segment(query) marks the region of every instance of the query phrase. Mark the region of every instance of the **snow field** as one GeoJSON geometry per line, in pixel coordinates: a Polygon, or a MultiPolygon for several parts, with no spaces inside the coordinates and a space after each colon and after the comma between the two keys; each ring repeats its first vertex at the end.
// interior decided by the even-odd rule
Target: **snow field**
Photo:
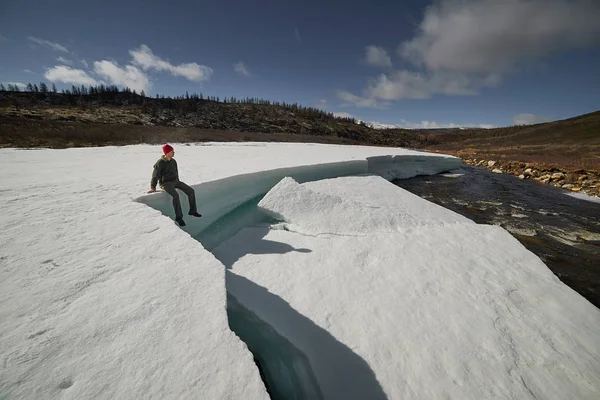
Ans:
{"type": "MultiPolygon", "coordinates": [[[[238,205],[278,182],[280,171],[269,181],[259,173],[272,170],[308,168],[307,174],[315,174],[314,165],[342,163],[334,174],[328,165],[319,177],[330,177],[340,173],[369,172],[370,157],[410,155],[420,171],[452,169],[460,163],[459,159],[430,156],[408,150],[346,146],[247,143],[194,145],[174,144],[182,180],[196,188],[199,210],[207,216],[197,221],[188,220],[187,231],[180,229],[171,219],[161,216],[170,212],[170,197],[164,193],[142,195],[148,190],[152,166],[160,155],[160,146],[136,146],[50,150],[0,149],[1,182],[0,281],[0,398],[199,398],[268,398],[248,347],[227,327],[225,275],[223,265],[187,233],[195,234],[238,205]],[[437,166],[424,166],[429,161],[437,166]]],[[[387,157],[385,162],[402,170],[387,157]]]]}
{"type": "Polygon", "coordinates": [[[308,358],[324,398],[445,398],[468,399],[494,398],[597,399],[600,393],[600,310],[564,284],[537,258],[501,227],[474,224],[448,210],[435,206],[375,176],[331,179],[299,185],[290,178],[284,179],[259,202],[259,207],[285,221],[269,230],[262,227],[247,227],[215,249],[214,254],[228,267],[227,290],[244,306],[288,340],[308,358]],[[365,214],[374,217],[369,227],[365,214]],[[423,220],[408,217],[422,215],[423,220]]]}

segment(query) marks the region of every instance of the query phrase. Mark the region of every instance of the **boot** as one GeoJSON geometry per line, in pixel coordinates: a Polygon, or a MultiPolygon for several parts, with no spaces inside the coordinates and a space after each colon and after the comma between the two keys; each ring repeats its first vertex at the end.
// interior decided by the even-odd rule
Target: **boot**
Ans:
{"type": "Polygon", "coordinates": [[[190,211],[188,214],[192,216],[198,217],[202,217],[202,215],[195,211],[190,211]]]}
{"type": "Polygon", "coordinates": [[[176,222],[180,225],[178,226],[182,226],[182,227],[186,225],[183,219],[181,218],[177,219],[176,218],[176,222]]]}

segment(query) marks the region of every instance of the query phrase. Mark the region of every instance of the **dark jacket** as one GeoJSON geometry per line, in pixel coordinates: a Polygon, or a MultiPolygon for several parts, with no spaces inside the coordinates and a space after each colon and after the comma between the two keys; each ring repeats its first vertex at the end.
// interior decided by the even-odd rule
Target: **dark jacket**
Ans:
{"type": "Polygon", "coordinates": [[[177,163],[173,157],[170,161],[163,157],[162,157],[154,164],[151,184],[151,188],[155,189],[157,182],[162,186],[166,183],[171,182],[176,182],[179,180],[178,176],[178,172],[177,163]]]}

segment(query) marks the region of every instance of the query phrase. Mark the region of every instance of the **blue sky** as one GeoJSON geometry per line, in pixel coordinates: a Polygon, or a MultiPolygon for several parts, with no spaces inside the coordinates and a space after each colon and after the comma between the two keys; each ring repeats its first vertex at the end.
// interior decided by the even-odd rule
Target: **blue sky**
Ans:
{"type": "Polygon", "coordinates": [[[189,91],[222,97],[256,97],[303,104],[368,121],[411,127],[474,126],[501,126],[567,118],[600,109],[600,2],[586,0],[442,0],[431,3],[420,1],[241,1],[56,1],[4,0],[0,5],[0,83],[54,82],[58,88],[100,82],[124,85],[152,94],[177,95],[189,91]]]}

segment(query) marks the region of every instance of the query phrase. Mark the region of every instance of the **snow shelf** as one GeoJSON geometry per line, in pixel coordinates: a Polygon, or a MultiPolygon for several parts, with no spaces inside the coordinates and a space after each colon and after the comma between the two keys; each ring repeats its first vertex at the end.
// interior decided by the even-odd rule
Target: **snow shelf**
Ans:
{"type": "MultiPolygon", "coordinates": [[[[193,185],[203,218],[199,219],[190,218],[186,219],[186,225],[183,229],[202,242],[206,248],[211,249],[243,227],[258,221],[252,219],[256,215],[251,215],[253,210],[249,210],[245,216],[238,215],[223,222],[223,217],[246,204],[254,204],[284,177],[289,177],[298,182],[308,182],[337,177],[364,174],[377,174],[389,180],[408,178],[420,175],[430,175],[454,169],[460,165],[460,160],[453,157],[441,157],[429,155],[424,153],[416,155],[409,153],[402,155],[372,156],[359,160],[320,163],[252,172],[193,185]]],[[[174,212],[170,195],[164,194],[160,196],[142,196],[136,200],[143,203],[174,219],[174,212]]],[[[181,198],[182,208],[187,210],[187,199],[184,194],[181,198]]]]}
{"type": "MultiPolygon", "coordinates": [[[[63,149],[0,149],[0,166],[2,170],[0,232],[0,398],[48,399],[117,398],[151,398],[260,399],[269,397],[246,345],[228,328],[224,265],[169,218],[171,199],[165,192],[140,196],[148,190],[153,163],[160,157],[160,146],[137,146],[63,149]]],[[[391,175],[433,173],[455,168],[461,160],[401,149],[307,144],[252,143],[210,143],[201,145],[174,144],[181,179],[196,188],[200,212],[206,215],[196,224],[188,218],[188,231],[201,230],[246,199],[266,192],[288,173],[302,182],[302,171],[308,180],[355,173],[391,171],[391,175]]]]}
{"type": "MultiPolygon", "coordinates": [[[[312,366],[311,371],[324,398],[363,399],[490,399],[598,399],[600,395],[600,310],[564,284],[537,258],[501,227],[477,224],[409,193],[376,176],[338,178],[300,184],[286,177],[259,202],[259,207],[284,222],[270,227],[247,227],[215,249],[214,253],[227,267],[227,291],[261,321],[288,341],[312,366]]],[[[309,380],[295,383],[310,390],[315,384],[309,380]]],[[[292,357],[285,365],[291,367],[303,361],[292,357]]],[[[260,362],[266,366],[271,362],[268,353],[260,362]]],[[[285,378],[285,367],[277,373],[285,378]]]]}

